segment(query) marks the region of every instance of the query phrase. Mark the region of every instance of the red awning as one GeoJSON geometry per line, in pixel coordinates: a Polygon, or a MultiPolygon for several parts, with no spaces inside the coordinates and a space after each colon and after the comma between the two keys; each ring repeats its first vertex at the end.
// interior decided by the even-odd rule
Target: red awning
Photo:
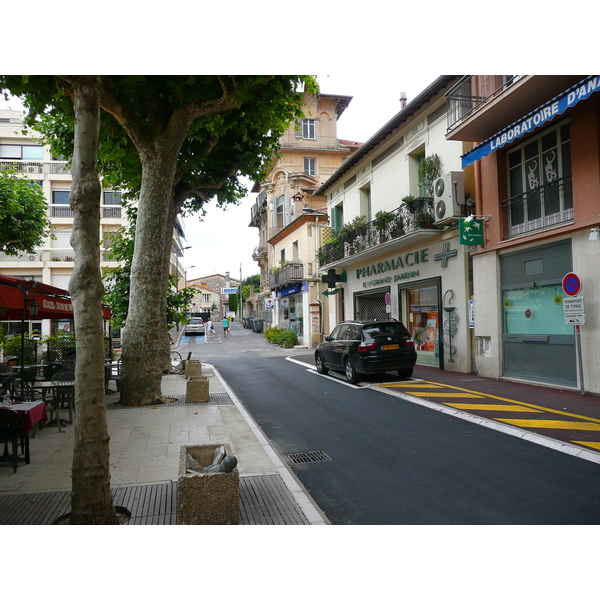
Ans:
{"type": "MultiPolygon", "coordinates": [[[[68,291],[56,287],[31,280],[27,280],[0,274],[0,320],[21,320],[22,312],[26,292],[28,299],[34,300],[39,306],[37,317],[31,317],[28,307],[30,303],[29,301],[25,310],[25,320],[42,319],[73,319],[73,308],[68,291]]],[[[103,304],[102,308],[103,318],[110,318],[111,314],[109,308],[103,304]]]]}

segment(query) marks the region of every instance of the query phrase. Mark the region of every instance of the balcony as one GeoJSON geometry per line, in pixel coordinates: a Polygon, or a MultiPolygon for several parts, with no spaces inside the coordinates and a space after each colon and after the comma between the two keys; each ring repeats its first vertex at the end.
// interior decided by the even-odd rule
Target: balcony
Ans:
{"type": "Polygon", "coordinates": [[[542,105],[581,80],[581,75],[543,75],[511,75],[507,76],[477,75],[470,75],[464,77],[446,93],[448,120],[448,131],[446,136],[447,140],[472,141],[479,142],[485,140],[542,105]]]}
{"type": "Polygon", "coordinates": [[[303,273],[303,263],[289,263],[282,267],[275,272],[269,274],[269,279],[268,283],[270,289],[277,289],[303,281],[304,278],[303,273]]]}
{"type": "Polygon", "coordinates": [[[505,224],[504,240],[541,229],[558,225],[573,220],[573,198],[571,177],[566,177],[528,192],[504,200],[501,204],[505,224]]]}
{"type": "Polygon", "coordinates": [[[70,175],[70,170],[67,162],[61,161],[52,161],[48,162],[36,161],[27,161],[12,159],[0,159],[0,170],[12,170],[29,175],[70,175]]]}
{"type": "MultiPolygon", "coordinates": [[[[50,214],[51,218],[73,218],[73,212],[69,204],[52,204],[50,207],[50,214]]],[[[111,205],[101,205],[101,218],[106,219],[121,219],[122,210],[121,206],[111,205]]]]}
{"type": "Polygon", "coordinates": [[[359,226],[350,231],[341,230],[336,239],[320,248],[318,254],[320,267],[346,259],[354,255],[364,253],[379,246],[384,243],[410,236],[416,233],[436,233],[443,228],[434,224],[433,199],[420,197],[415,199],[409,204],[405,204],[387,214],[387,219],[378,219],[359,226]]]}

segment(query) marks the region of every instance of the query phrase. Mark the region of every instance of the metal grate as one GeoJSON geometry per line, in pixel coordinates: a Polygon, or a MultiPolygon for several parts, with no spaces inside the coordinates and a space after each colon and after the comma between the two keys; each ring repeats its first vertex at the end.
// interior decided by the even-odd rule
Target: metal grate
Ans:
{"type": "Polygon", "coordinates": [[[138,406],[125,406],[118,404],[119,398],[119,394],[117,393],[106,397],[106,405],[107,409],[122,409],[145,408],[162,408],[188,406],[210,406],[233,405],[234,403],[230,396],[226,393],[219,393],[209,394],[209,401],[202,403],[187,403],[185,399],[186,395],[167,395],[166,397],[173,399],[165,404],[155,405],[146,405],[142,407],[138,406]]]}
{"type": "Polygon", "coordinates": [[[288,458],[295,464],[300,464],[332,460],[325,452],[321,451],[307,451],[307,452],[288,454],[288,458]]]}

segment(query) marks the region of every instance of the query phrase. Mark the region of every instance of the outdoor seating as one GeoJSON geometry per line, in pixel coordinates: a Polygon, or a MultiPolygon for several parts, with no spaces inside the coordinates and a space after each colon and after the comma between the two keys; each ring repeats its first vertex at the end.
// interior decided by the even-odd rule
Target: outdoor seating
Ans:
{"type": "Polygon", "coordinates": [[[69,422],[73,423],[73,414],[75,410],[75,391],[74,387],[75,373],[73,369],[62,369],[54,374],[51,379],[51,384],[59,384],[54,387],[54,400],[50,407],[51,416],[51,420],[54,420],[53,413],[56,412],[55,418],[60,430],[60,408],[66,406],[69,412],[69,422]],[[62,382],[66,382],[66,385],[58,385],[62,382]],[[67,384],[72,382],[72,386],[67,384]]]}
{"type": "MultiPolygon", "coordinates": [[[[23,417],[19,414],[13,411],[5,409],[0,409],[0,444],[4,442],[4,449],[2,457],[2,461],[11,463],[13,467],[13,473],[17,472],[17,461],[19,460],[18,449],[19,442],[23,445],[28,444],[28,438],[25,436],[23,426],[23,417]],[[12,452],[8,449],[12,446],[12,452]]],[[[26,463],[29,463],[28,454],[28,448],[27,446],[26,463]]]]}
{"type": "Polygon", "coordinates": [[[37,392],[33,387],[36,380],[36,373],[35,369],[23,369],[16,372],[16,373],[12,380],[12,388],[11,397],[13,401],[19,401],[23,402],[30,401],[35,401],[37,392]]]}
{"type": "MultiPolygon", "coordinates": [[[[111,365],[109,380],[114,380],[116,384],[117,391],[120,391],[120,384],[122,376],[122,360],[123,359],[119,358],[116,364],[111,365]]],[[[107,385],[108,387],[108,380],[107,385]]]]}

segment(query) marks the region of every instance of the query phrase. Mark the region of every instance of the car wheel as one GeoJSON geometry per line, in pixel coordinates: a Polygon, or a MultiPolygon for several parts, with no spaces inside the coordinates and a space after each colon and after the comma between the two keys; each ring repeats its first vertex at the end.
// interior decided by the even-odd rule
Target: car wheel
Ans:
{"type": "Polygon", "coordinates": [[[344,366],[344,370],[346,379],[349,383],[354,384],[359,381],[359,377],[356,371],[351,359],[346,359],[344,366]]]}
{"type": "Polygon", "coordinates": [[[317,353],[315,357],[316,367],[318,373],[321,374],[325,375],[328,373],[329,369],[326,367],[320,354],[317,353]]]}
{"type": "Polygon", "coordinates": [[[413,373],[413,368],[409,368],[405,369],[398,369],[397,372],[400,377],[404,379],[412,377],[413,373]]]}

